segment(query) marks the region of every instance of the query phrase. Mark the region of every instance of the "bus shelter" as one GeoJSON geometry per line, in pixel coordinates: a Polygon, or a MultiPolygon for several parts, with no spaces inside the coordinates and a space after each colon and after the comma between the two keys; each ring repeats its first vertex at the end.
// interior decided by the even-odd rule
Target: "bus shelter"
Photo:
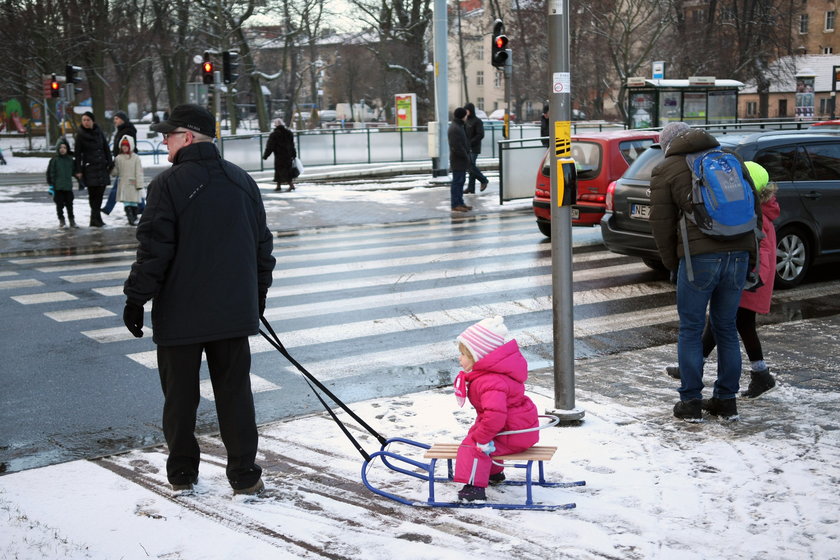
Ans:
{"type": "Polygon", "coordinates": [[[685,79],[659,79],[631,78],[627,80],[628,118],[628,128],[634,129],[663,127],[670,122],[682,121],[692,125],[735,123],[737,121],[738,95],[739,89],[745,85],[741,82],[729,79],[716,79],[711,76],[685,79]]]}

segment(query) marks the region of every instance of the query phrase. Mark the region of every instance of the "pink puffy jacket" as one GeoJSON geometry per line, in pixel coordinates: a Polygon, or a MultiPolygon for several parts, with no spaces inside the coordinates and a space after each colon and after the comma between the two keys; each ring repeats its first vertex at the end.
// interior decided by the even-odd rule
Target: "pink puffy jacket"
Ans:
{"type": "Polygon", "coordinates": [[[515,340],[511,340],[485,356],[475,364],[472,371],[466,373],[469,400],[476,410],[478,418],[468,432],[476,442],[485,443],[495,439],[508,447],[526,449],[536,444],[539,439],[539,432],[535,431],[496,437],[498,432],[534,428],[539,425],[537,407],[524,393],[525,389],[524,383],[528,378],[527,364],[515,340]]]}
{"type": "Polygon", "coordinates": [[[759,273],[764,285],[752,292],[745,290],[738,306],[762,314],[768,313],[770,309],[776,269],[776,261],[777,255],[776,245],[777,241],[775,227],[772,222],[780,216],[780,208],[775,196],[761,205],[763,220],[762,230],[765,236],[760,242],[759,249],[760,258],[759,273]]]}

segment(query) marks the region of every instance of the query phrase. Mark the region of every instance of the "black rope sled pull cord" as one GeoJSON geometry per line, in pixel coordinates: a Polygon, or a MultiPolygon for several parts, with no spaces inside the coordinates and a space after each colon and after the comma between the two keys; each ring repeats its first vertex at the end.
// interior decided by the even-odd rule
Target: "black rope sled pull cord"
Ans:
{"type": "Polygon", "coordinates": [[[267,319],[261,316],[261,320],[270,336],[260,328],[259,333],[293,365],[300,371],[312,391],[342,431],[367,462],[370,460],[370,456],[353,436],[318,392],[315,387],[322,391],[380,442],[382,446],[388,441],[362,419],[296,360],[290,354],[285,348],[267,319]]]}

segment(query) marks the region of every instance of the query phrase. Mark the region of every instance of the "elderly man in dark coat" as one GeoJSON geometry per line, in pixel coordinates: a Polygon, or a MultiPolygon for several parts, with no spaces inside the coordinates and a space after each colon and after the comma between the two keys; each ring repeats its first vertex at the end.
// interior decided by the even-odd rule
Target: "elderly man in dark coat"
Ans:
{"type": "Polygon", "coordinates": [[[275,173],[274,180],[277,183],[275,191],[280,192],[282,183],[289,183],[289,191],[295,190],[293,180],[300,174],[294,164],[294,160],[297,156],[293,132],[286,128],[281,120],[277,120],[275,128],[270,135],[266,144],[263,156],[264,161],[273,153],[274,157],[275,173]]]}

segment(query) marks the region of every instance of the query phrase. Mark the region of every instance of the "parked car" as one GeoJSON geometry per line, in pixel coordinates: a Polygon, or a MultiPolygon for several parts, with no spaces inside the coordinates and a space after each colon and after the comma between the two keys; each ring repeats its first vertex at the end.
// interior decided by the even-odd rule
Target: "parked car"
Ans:
{"type": "MultiPolygon", "coordinates": [[[[605,210],[605,198],[608,185],[622,175],[631,163],[637,159],[646,149],[658,141],[658,132],[644,131],[614,130],[616,131],[582,133],[572,135],[572,156],[575,160],[577,172],[577,203],[571,209],[573,226],[593,226],[599,223],[605,210]]],[[[550,236],[550,150],[541,161],[537,174],[535,194],[532,203],[539,230],[546,236],[550,236]]]]}
{"type": "MultiPolygon", "coordinates": [[[[777,232],[776,285],[781,288],[789,288],[800,284],[813,264],[840,261],[840,134],[810,130],[779,131],[745,135],[725,135],[718,137],[721,145],[738,153],[743,159],[756,161],[766,168],[770,177],[780,187],[777,196],[782,215],[774,222],[777,232]]],[[[659,145],[654,145],[637,159],[619,180],[607,189],[607,211],[601,221],[602,237],[607,248],[613,252],[641,257],[649,267],[661,269],[662,265],[648,222],[650,211],[650,181],[652,169],[665,158],[659,145]]]]}

